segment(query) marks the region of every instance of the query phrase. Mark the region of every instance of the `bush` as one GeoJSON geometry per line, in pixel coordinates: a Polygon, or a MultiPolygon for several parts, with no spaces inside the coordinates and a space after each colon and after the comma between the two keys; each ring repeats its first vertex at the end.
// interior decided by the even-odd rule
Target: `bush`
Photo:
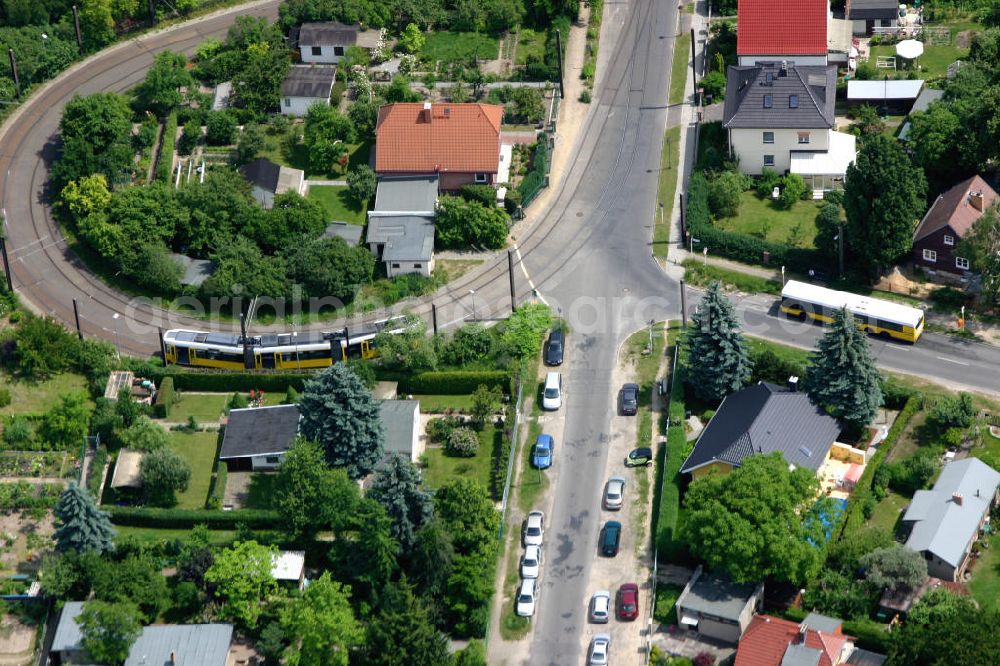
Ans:
{"type": "Polygon", "coordinates": [[[930,298],[935,308],[950,311],[959,311],[962,306],[968,304],[969,300],[965,292],[951,287],[940,287],[930,293],[930,298]]]}
{"type": "Polygon", "coordinates": [[[170,182],[171,178],[174,152],[176,140],[176,134],[178,121],[176,109],[169,114],[165,123],[161,141],[161,147],[155,171],[155,179],[163,182],[170,182]]]}
{"type": "Polygon", "coordinates": [[[249,404],[247,397],[241,393],[237,392],[232,394],[227,403],[227,410],[247,408],[249,404]]]}
{"type": "Polygon", "coordinates": [[[4,427],[3,436],[3,440],[8,449],[16,450],[30,448],[30,442],[34,439],[35,433],[34,428],[29,420],[24,415],[16,415],[9,420],[4,427]]]}
{"type": "Polygon", "coordinates": [[[460,427],[463,423],[461,419],[451,416],[433,418],[428,421],[426,428],[426,433],[431,442],[438,443],[444,443],[448,441],[453,431],[460,427]]]}
{"type": "Polygon", "coordinates": [[[0,388],[0,408],[6,407],[11,404],[12,398],[9,389],[5,388],[0,388]]]}
{"type": "Polygon", "coordinates": [[[580,103],[590,104],[592,100],[592,96],[590,91],[586,88],[581,91],[579,98],[580,103]]]}
{"type": "Polygon", "coordinates": [[[505,371],[430,371],[407,376],[399,377],[399,392],[413,394],[460,395],[472,394],[481,383],[491,388],[497,387],[505,390],[508,385],[509,377],[505,371]]]}
{"type": "Polygon", "coordinates": [[[234,144],[237,139],[237,121],[234,115],[225,111],[212,111],[207,116],[206,140],[209,145],[216,146],[224,146],[234,144]]]}
{"type": "Polygon", "coordinates": [[[513,215],[521,205],[523,198],[520,191],[512,188],[508,188],[505,197],[504,206],[508,214],[513,215]]]}
{"type": "Polygon", "coordinates": [[[967,428],[972,424],[975,412],[970,394],[964,392],[954,397],[943,397],[934,404],[928,414],[926,422],[928,427],[934,432],[941,433],[950,428],[967,428]]]}
{"type": "Polygon", "coordinates": [[[186,122],[180,139],[178,143],[178,152],[183,155],[189,155],[197,145],[202,137],[201,126],[197,120],[192,119],[186,122]]]}
{"type": "Polygon", "coordinates": [[[472,429],[465,427],[457,427],[449,434],[445,449],[447,455],[459,457],[475,457],[478,451],[479,443],[479,439],[477,433],[472,429]]]}
{"type": "Polygon", "coordinates": [[[699,81],[699,86],[703,89],[706,96],[712,95],[714,103],[724,98],[726,85],[726,76],[723,72],[713,71],[699,81]]]}
{"type": "Polygon", "coordinates": [[[485,206],[491,206],[496,205],[497,195],[496,189],[489,185],[481,185],[470,184],[462,186],[460,192],[460,196],[468,201],[477,202],[485,206]]]}
{"type": "Polygon", "coordinates": [[[761,175],[757,179],[755,185],[755,190],[758,196],[765,198],[771,198],[774,187],[780,187],[782,180],[782,176],[770,168],[764,168],[761,175]]]}
{"type": "Polygon", "coordinates": [[[279,529],[281,525],[281,518],[277,511],[251,510],[247,509],[232,511],[215,511],[192,509],[162,509],[114,506],[105,508],[110,514],[113,522],[119,525],[171,529],[189,529],[202,523],[210,529],[234,530],[241,524],[250,529],[279,529]]]}
{"type": "Polygon", "coordinates": [[[758,354],[751,354],[753,365],[753,371],[751,377],[751,383],[762,381],[768,382],[784,386],[791,376],[798,376],[801,380],[804,376],[806,368],[799,364],[789,360],[783,359],[769,349],[765,350],[758,354]]]}
{"type": "Polygon", "coordinates": [[[735,217],[738,213],[742,194],[748,187],[748,178],[742,174],[734,171],[725,171],[709,183],[709,206],[714,215],[718,217],[735,217]]]}
{"type": "Polygon", "coordinates": [[[153,405],[153,410],[155,418],[169,418],[170,410],[175,400],[174,381],[173,377],[168,376],[163,378],[157,391],[153,405]]]}
{"type": "Polygon", "coordinates": [[[792,207],[797,202],[803,199],[808,193],[808,187],[803,178],[797,174],[788,174],[783,179],[780,201],[783,207],[787,209],[792,207]]]}

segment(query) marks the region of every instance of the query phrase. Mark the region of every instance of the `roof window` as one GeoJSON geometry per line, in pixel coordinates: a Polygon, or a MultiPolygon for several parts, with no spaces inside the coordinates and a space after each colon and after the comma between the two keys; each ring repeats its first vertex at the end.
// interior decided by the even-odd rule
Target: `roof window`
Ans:
{"type": "Polygon", "coordinates": [[[793,94],[789,96],[788,104],[789,102],[789,108],[794,109],[799,107],[799,100],[798,95],[793,94]]]}
{"type": "Polygon", "coordinates": [[[773,96],[770,94],[765,94],[763,98],[763,108],[773,108],[773,96]]]}

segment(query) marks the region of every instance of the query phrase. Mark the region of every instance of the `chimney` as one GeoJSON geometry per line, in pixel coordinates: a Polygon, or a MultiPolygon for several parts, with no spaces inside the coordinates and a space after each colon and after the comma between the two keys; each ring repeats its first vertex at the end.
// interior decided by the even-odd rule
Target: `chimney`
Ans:
{"type": "Polygon", "coordinates": [[[170,653],[170,658],[169,665],[174,666],[177,662],[176,651],[172,650],[170,653]]]}
{"type": "Polygon", "coordinates": [[[969,193],[969,199],[971,206],[980,212],[984,212],[984,197],[982,191],[973,191],[969,193]]]}
{"type": "Polygon", "coordinates": [[[432,106],[431,102],[424,102],[423,109],[423,113],[424,121],[429,124],[432,122],[432,106]]]}
{"type": "Polygon", "coordinates": [[[956,493],[952,494],[952,499],[957,505],[962,506],[963,502],[963,497],[961,493],[956,493]]]}
{"type": "Polygon", "coordinates": [[[780,65],[779,74],[780,77],[784,77],[787,76],[787,62],[786,60],[782,60],[780,65]]]}
{"type": "Polygon", "coordinates": [[[797,392],[799,384],[799,377],[794,375],[793,375],[788,378],[787,383],[787,388],[792,392],[797,392]]]}
{"type": "Polygon", "coordinates": [[[805,644],[808,628],[807,624],[805,622],[801,622],[798,628],[798,643],[805,644]]]}

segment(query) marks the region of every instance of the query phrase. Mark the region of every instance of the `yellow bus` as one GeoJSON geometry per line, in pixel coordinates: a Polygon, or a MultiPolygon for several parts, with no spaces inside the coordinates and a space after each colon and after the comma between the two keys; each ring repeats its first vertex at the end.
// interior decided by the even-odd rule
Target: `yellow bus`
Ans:
{"type": "Polygon", "coordinates": [[[894,302],[871,298],[848,292],[838,291],[790,279],[783,288],[780,310],[787,315],[803,321],[807,318],[827,323],[832,322],[835,311],[845,308],[852,313],[860,329],[873,335],[915,343],[922,333],[924,325],[924,312],[920,309],[894,302]]]}

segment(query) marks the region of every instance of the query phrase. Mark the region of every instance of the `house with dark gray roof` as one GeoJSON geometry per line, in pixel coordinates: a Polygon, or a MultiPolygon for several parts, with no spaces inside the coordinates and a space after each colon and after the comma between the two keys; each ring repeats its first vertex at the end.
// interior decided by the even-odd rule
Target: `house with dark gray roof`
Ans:
{"type": "Polygon", "coordinates": [[[429,277],[434,267],[434,256],[433,252],[435,231],[433,218],[421,216],[399,216],[395,217],[373,217],[369,219],[366,240],[370,249],[385,266],[387,277],[410,273],[417,273],[429,277]]]}
{"type": "Polygon", "coordinates": [[[384,217],[415,216],[434,217],[440,180],[438,174],[416,174],[412,175],[384,176],[379,179],[377,189],[374,209],[369,212],[369,217],[384,217]]]}
{"type": "Polygon", "coordinates": [[[763,603],[764,584],[738,584],[723,578],[703,573],[700,565],[685,586],[675,605],[679,626],[695,631],[700,635],[729,643],[737,643],[763,603]]]}
{"type": "Polygon", "coordinates": [[[966,458],[947,463],[931,490],[917,490],[902,519],[903,528],[909,531],[906,546],[923,554],[927,562],[929,575],[948,581],[958,581],[968,565],[972,545],[977,540],[989,517],[991,509],[1000,502],[1000,473],[977,458],[966,458]]]}
{"type": "Polygon", "coordinates": [[[729,66],[727,74],[727,90],[723,113],[723,126],[726,130],[731,154],[738,158],[740,170],[749,175],[760,175],[766,169],[780,173],[798,173],[816,193],[842,187],[847,166],[854,161],[856,154],[855,136],[834,131],[837,66],[799,66],[783,61],[778,62],[760,62],[752,66],[729,66]]]}
{"type": "Polygon", "coordinates": [[[336,66],[313,65],[315,66],[294,66],[290,68],[281,85],[281,114],[286,115],[305,116],[311,106],[318,103],[328,105],[336,76],[336,66]]]}
{"type": "Polygon", "coordinates": [[[383,31],[379,29],[364,29],[358,24],[346,24],[334,21],[303,23],[298,32],[298,43],[302,62],[309,63],[336,64],[345,57],[348,48],[357,47],[371,51],[377,48],[383,37],[383,31]]]}
{"type": "MultiPolygon", "coordinates": [[[[131,647],[123,666],[226,666],[229,662],[233,625],[217,623],[213,624],[169,625],[151,625],[143,627],[138,637],[131,647]]],[[[71,664],[94,664],[82,644],[82,636],[77,620],[83,610],[84,602],[66,602],[62,610],[50,650],[52,663],[64,666],[71,664]]]]}
{"type": "Polygon", "coordinates": [[[278,467],[297,436],[300,417],[297,405],[276,405],[271,406],[237,409],[230,410],[219,455],[220,460],[225,461],[230,471],[257,471],[272,470],[278,467]]]}
{"type": "Polygon", "coordinates": [[[380,401],[380,416],[383,427],[384,437],[384,450],[385,454],[379,466],[383,465],[391,455],[399,455],[413,463],[417,463],[424,450],[424,442],[421,436],[419,400],[401,400],[391,399],[380,401]]]}
{"type": "Polygon", "coordinates": [[[841,431],[840,423],[811,401],[807,394],[765,383],[760,383],[734,392],[725,398],[705,429],[701,433],[691,453],[681,467],[681,472],[697,478],[712,471],[725,473],[740,465],[748,456],[779,452],[790,465],[806,468],[816,472],[824,465],[841,431]]]}
{"type": "Polygon", "coordinates": [[[266,210],[273,207],[274,199],[276,195],[291,191],[304,196],[307,190],[307,185],[303,170],[292,168],[277,164],[261,156],[247,164],[240,167],[239,171],[251,185],[251,194],[266,210]]]}
{"type": "Polygon", "coordinates": [[[854,35],[869,35],[880,30],[896,28],[899,17],[899,0],[847,0],[845,8],[845,17],[852,22],[854,35]]]}

